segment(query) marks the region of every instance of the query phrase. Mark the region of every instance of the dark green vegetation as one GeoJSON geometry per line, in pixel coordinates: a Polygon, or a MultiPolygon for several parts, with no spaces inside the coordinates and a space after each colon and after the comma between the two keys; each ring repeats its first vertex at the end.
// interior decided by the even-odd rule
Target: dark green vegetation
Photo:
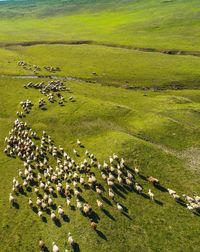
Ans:
{"type": "MultiPolygon", "coordinates": [[[[62,45],[10,46],[4,47],[3,44],[30,41],[76,41],[85,40],[143,48],[152,48],[160,50],[182,50],[190,52],[199,50],[200,41],[199,22],[199,1],[154,1],[124,1],[77,1],[20,1],[0,2],[0,40],[2,44],[0,50],[0,148],[4,149],[4,139],[8,134],[16,117],[16,111],[20,109],[19,101],[29,98],[36,105],[42,96],[37,90],[22,88],[29,81],[38,82],[44,79],[22,79],[10,78],[14,76],[35,75],[32,71],[17,67],[17,60],[24,60],[33,64],[59,66],[61,71],[52,75],[78,77],[83,81],[67,81],[66,85],[70,87],[77,102],[67,102],[64,107],[48,103],[46,112],[34,106],[30,114],[24,119],[40,136],[43,129],[52,136],[57,145],[61,144],[71,155],[77,138],[102,161],[114,152],[124,157],[131,169],[136,163],[140,168],[141,174],[154,176],[160,179],[162,185],[175,190],[180,194],[185,193],[192,196],[193,192],[200,193],[199,165],[200,145],[199,139],[200,131],[200,104],[199,77],[200,58],[192,56],[170,55],[153,52],[146,52],[93,45],[62,45]],[[130,88],[137,88],[137,90],[127,90],[123,87],[130,88]],[[91,73],[96,71],[97,75],[91,73]]],[[[146,193],[150,187],[161,204],[153,203],[133,192],[125,194],[126,200],[118,195],[117,199],[127,207],[130,219],[120,214],[114,207],[104,204],[115,220],[113,220],[98,210],[95,203],[96,195],[88,192],[87,197],[93,204],[100,217],[98,228],[107,237],[107,241],[98,236],[90,227],[87,219],[78,212],[65,209],[71,218],[69,223],[62,222],[61,228],[56,227],[48,218],[48,223],[42,223],[38,217],[28,206],[28,197],[22,196],[18,198],[20,206],[18,210],[9,207],[8,195],[12,187],[12,179],[17,176],[22,164],[19,160],[8,158],[1,150],[0,155],[0,252],[15,251],[37,251],[38,239],[42,236],[50,249],[52,241],[56,241],[63,252],[66,243],[66,235],[70,231],[83,252],[102,251],[122,252],[127,251],[199,251],[199,226],[200,218],[173,200],[168,193],[157,190],[140,178],[138,178],[146,193]]],[[[50,75],[43,71],[36,75],[50,75]]],[[[83,158],[83,152],[78,160],[83,158]]]]}

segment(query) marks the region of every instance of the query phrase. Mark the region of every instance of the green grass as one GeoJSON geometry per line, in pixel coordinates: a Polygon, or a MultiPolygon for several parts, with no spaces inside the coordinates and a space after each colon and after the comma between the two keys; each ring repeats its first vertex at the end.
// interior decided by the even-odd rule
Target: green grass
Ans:
{"type": "Polygon", "coordinates": [[[32,1],[16,3],[14,7],[13,2],[1,3],[1,11],[0,32],[1,34],[0,41],[4,42],[9,41],[52,40],[78,40],[87,39],[98,41],[132,45],[142,47],[165,49],[194,50],[199,50],[200,41],[198,36],[199,32],[199,14],[198,10],[199,4],[198,0],[185,1],[187,0],[169,1],[168,2],[153,0],[130,1],[127,0],[123,1],[100,1],[66,1],[62,2],[58,1],[32,1]]]}
{"type": "MultiPolygon", "coordinates": [[[[62,144],[71,155],[74,147],[74,141],[78,138],[102,161],[114,152],[124,156],[131,168],[135,163],[139,164],[142,174],[157,176],[163,185],[174,189],[181,193],[192,194],[193,191],[199,192],[199,179],[195,171],[190,169],[187,165],[187,160],[180,158],[179,154],[193,147],[200,148],[198,139],[200,122],[199,116],[191,111],[200,110],[199,100],[200,96],[200,91],[179,91],[149,92],[148,96],[143,96],[143,91],[129,91],[112,87],[103,87],[99,84],[93,85],[83,83],[70,82],[66,83],[71,89],[76,100],[75,104],[67,102],[63,108],[56,104],[48,103],[47,111],[41,111],[35,106],[25,120],[34,129],[39,133],[44,129],[52,136],[57,145],[62,144]],[[186,121],[186,114],[191,119],[186,121]],[[167,150],[171,150],[171,154],[167,154],[167,150]],[[174,123],[175,119],[179,123],[174,123]],[[144,136],[147,141],[143,140],[144,136]]],[[[22,165],[19,160],[10,159],[1,152],[0,157],[1,181],[0,185],[1,211],[0,225],[1,231],[1,238],[0,251],[7,251],[25,251],[37,251],[37,240],[42,236],[50,248],[52,240],[56,240],[60,247],[64,249],[67,232],[71,231],[74,237],[79,244],[81,251],[175,251],[198,251],[199,247],[198,242],[199,233],[198,231],[199,217],[193,215],[184,208],[172,200],[169,195],[153,188],[157,199],[163,203],[162,207],[134,193],[127,193],[126,199],[118,198],[128,209],[131,220],[119,214],[114,207],[105,206],[116,220],[112,220],[95,208],[100,217],[99,229],[106,235],[108,241],[103,240],[90,229],[88,222],[80,213],[68,210],[65,208],[71,219],[70,223],[64,223],[60,229],[54,226],[48,218],[47,224],[42,223],[35,214],[28,208],[27,197],[19,196],[20,210],[10,209],[8,202],[8,193],[11,188],[12,178],[17,175],[19,169],[22,165]]],[[[1,89],[0,128],[1,135],[0,142],[1,150],[4,146],[3,140],[12,126],[16,111],[19,107],[19,101],[29,97],[35,105],[41,95],[37,90],[23,89],[24,80],[1,79],[0,84],[1,89]]],[[[87,199],[94,203],[96,197],[93,193],[85,193],[87,199]]],[[[151,186],[139,178],[146,192],[151,186]]],[[[79,154],[83,155],[83,149],[79,154]]]]}
{"type": "MultiPolygon", "coordinates": [[[[17,66],[16,62],[22,59],[32,64],[37,64],[41,66],[50,65],[58,66],[62,69],[56,75],[66,76],[70,76],[82,78],[89,80],[100,82],[105,85],[136,87],[140,88],[145,87],[165,88],[175,83],[185,88],[198,88],[200,83],[199,79],[200,58],[191,56],[174,56],[157,53],[152,53],[140,52],[124,49],[113,48],[101,46],[91,45],[36,45],[38,46],[24,47],[18,46],[5,49],[0,49],[0,54],[3,59],[0,64],[0,74],[21,75],[32,75],[34,71],[27,71],[17,66]],[[93,76],[92,72],[96,72],[97,76],[93,76]]],[[[38,74],[50,75],[48,72],[43,71],[38,74]]]]}

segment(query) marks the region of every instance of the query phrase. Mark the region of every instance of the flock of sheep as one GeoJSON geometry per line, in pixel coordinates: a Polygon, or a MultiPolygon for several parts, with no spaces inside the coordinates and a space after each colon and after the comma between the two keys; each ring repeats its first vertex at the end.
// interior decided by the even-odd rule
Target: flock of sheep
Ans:
{"type": "MultiPolygon", "coordinates": [[[[38,216],[42,221],[46,221],[46,216],[50,216],[51,221],[59,226],[61,220],[65,221],[70,219],[66,212],[66,208],[71,208],[75,201],[76,210],[81,212],[88,219],[92,229],[97,230],[97,222],[95,218],[94,203],[103,212],[105,208],[103,198],[109,197],[116,209],[123,214],[127,214],[122,204],[116,200],[116,188],[126,186],[130,191],[134,191],[139,194],[143,194],[143,188],[137,181],[137,177],[141,171],[136,167],[132,170],[127,167],[124,158],[114,153],[106,160],[102,164],[92,153],[85,149],[85,157],[81,159],[79,152],[85,148],[78,138],[76,142],[76,148],[72,149],[71,155],[64,150],[61,146],[56,146],[51,136],[45,131],[43,131],[40,140],[36,132],[23,121],[18,118],[15,121],[13,126],[5,140],[6,145],[4,151],[9,157],[19,157],[23,162],[23,169],[19,169],[19,176],[13,178],[12,185],[12,191],[9,196],[9,201],[12,206],[18,205],[17,195],[26,192],[32,191],[31,197],[27,198],[27,203],[32,210],[36,212],[38,216]],[[84,197],[85,190],[93,190],[96,194],[96,202],[88,202],[84,197]],[[57,198],[63,199],[63,204],[56,204],[57,198]]],[[[54,102],[54,98],[58,96],[61,106],[64,101],[64,97],[61,92],[71,90],[64,86],[63,82],[58,81],[52,81],[47,84],[43,83],[35,84],[29,83],[24,87],[38,89],[50,102],[54,102]]],[[[177,202],[181,202],[190,210],[197,212],[200,210],[200,196],[191,197],[184,194],[182,198],[173,190],[167,189],[169,193],[177,202]]],[[[21,119],[24,113],[29,113],[33,104],[29,99],[21,102],[23,112],[16,112],[21,119]]],[[[151,176],[146,180],[157,188],[160,185],[159,180],[151,176]]],[[[73,247],[75,242],[70,232],[67,239],[69,245],[73,247]]],[[[150,188],[146,193],[151,201],[154,202],[154,194],[150,188]]],[[[58,252],[60,247],[53,241],[52,246],[53,252],[58,252]]],[[[39,240],[39,245],[42,251],[46,248],[43,240],[39,240]]],[[[43,107],[45,103],[44,99],[40,99],[39,103],[39,107],[43,107]]],[[[70,97],[69,100],[74,102],[74,98],[70,97]]],[[[24,66],[22,61],[17,64],[24,66]]]]}
{"type": "Polygon", "coordinates": [[[33,65],[29,63],[28,63],[25,61],[18,61],[18,66],[19,66],[26,70],[30,70],[34,72],[34,74],[35,74],[43,69],[49,72],[53,72],[54,73],[60,71],[60,68],[58,67],[47,66],[41,67],[37,65],[33,65]]]}

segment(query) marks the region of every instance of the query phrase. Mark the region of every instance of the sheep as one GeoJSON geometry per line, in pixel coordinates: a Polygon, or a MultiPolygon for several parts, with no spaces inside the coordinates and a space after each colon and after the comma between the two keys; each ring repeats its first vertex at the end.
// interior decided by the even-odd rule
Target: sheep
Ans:
{"type": "Polygon", "coordinates": [[[16,201],[15,197],[10,193],[9,196],[9,201],[12,206],[16,201]]]}
{"type": "Polygon", "coordinates": [[[178,194],[174,193],[173,195],[172,193],[172,197],[177,201],[180,200],[180,196],[178,194]]]}
{"type": "Polygon", "coordinates": [[[55,214],[54,211],[51,211],[51,220],[55,222],[56,220],[57,219],[55,214]]]}
{"type": "Polygon", "coordinates": [[[81,144],[80,140],[78,138],[77,140],[77,145],[80,146],[81,144]]]}
{"type": "Polygon", "coordinates": [[[183,198],[190,203],[195,202],[195,199],[191,197],[184,194],[181,196],[185,197],[183,198]]]}
{"type": "Polygon", "coordinates": [[[45,244],[43,240],[41,238],[39,241],[39,248],[43,251],[45,247],[45,244]]]}
{"type": "Polygon", "coordinates": [[[66,202],[69,207],[71,203],[71,202],[69,197],[66,197],[66,202]]]}
{"type": "Polygon", "coordinates": [[[136,190],[139,194],[142,193],[143,188],[142,187],[142,186],[137,183],[135,183],[135,188],[136,190]]]}
{"type": "Polygon", "coordinates": [[[139,169],[136,167],[134,167],[134,172],[137,176],[139,173],[139,169]]]}
{"type": "Polygon", "coordinates": [[[75,242],[74,241],[72,236],[70,232],[68,234],[68,244],[71,246],[73,246],[75,242]]]}
{"type": "Polygon", "coordinates": [[[113,155],[113,159],[117,161],[119,159],[118,154],[117,156],[114,152],[113,155]]]}
{"type": "Polygon", "coordinates": [[[84,203],[83,206],[83,211],[87,216],[91,211],[92,209],[90,205],[86,203],[84,203]]]}
{"type": "Polygon", "coordinates": [[[38,215],[41,219],[43,217],[43,213],[42,213],[41,209],[39,209],[38,214],[38,215]]]}
{"type": "Polygon", "coordinates": [[[170,195],[176,194],[176,191],[173,190],[168,188],[167,191],[168,191],[170,195]]]}
{"type": "Polygon", "coordinates": [[[90,224],[91,228],[95,230],[96,232],[97,227],[97,223],[92,220],[90,220],[90,224]]]}
{"type": "Polygon", "coordinates": [[[186,204],[188,210],[192,211],[193,210],[195,209],[189,204],[186,204]]]}
{"type": "Polygon", "coordinates": [[[37,206],[41,206],[42,202],[39,197],[37,197],[36,204],[37,206]]]}
{"type": "Polygon", "coordinates": [[[150,196],[151,201],[154,201],[154,194],[151,190],[150,188],[148,191],[149,198],[150,196]]]}
{"type": "Polygon", "coordinates": [[[80,210],[82,210],[83,206],[83,205],[77,198],[76,200],[77,204],[77,208],[80,210]]]}
{"type": "Polygon", "coordinates": [[[115,196],[113,191],[110,187],[109,189],[109,196],[113,201],[115,196]]]}
{"type": "Polygon", "coordinates": [[[73,148],[73,152],[77,157],[78,155],[78,154],[76,150],[74,149],[73,148]]]}
{"type": "Polygon", "coordinates": [[[123,208],[118,202],[117,204],[117,209],[121,212],[123,212],[123,208]]]}
{"type": "Polygon", "coordinates": [[[33,202],[31,198],[30,197],[28,203],[31,208],[33,207],[33,202]]]}
{"type": "Polygon", "coordinates": [[[64,211],[61,206],[58,206],[58,213],[62,218],[64,215],[64,211]]]}
{"type": "Polygon", "coordinates": [[[102,195],[103,191],[97,186],[96,185],[96,190],[97,194],[102,195]]]}
{"type": "Polygon", "coordinates": [[[103,209],[103,203],[99,200],[98,199],[96,200],[97,206],[101,209],[103,209]]]}
{"type": "Polygon", "coordinates": [[[52,244],[52,251],[55,252],[59,252],[59,248],[54,241],[52,244]]]}
{"type": "Polygon", "coordinates": [[[155,186],[158,185],[160,184],[158,183],[160,183],[158,179],[153,177],[154,176],[151,176],[147,178],[147,181],[155,186]]]}

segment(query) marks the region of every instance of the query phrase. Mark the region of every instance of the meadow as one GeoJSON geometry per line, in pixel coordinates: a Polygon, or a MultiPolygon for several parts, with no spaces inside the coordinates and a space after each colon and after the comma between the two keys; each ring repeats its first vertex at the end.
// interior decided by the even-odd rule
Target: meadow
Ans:
{"type": "MultiPolygon", "coordinates": [[[[16,1],[0,2],[0,161],[0,251],[10,252],[39,251],[38,242],[41,237],[51,252],[52,241],[56,242],[62,252],[66,248],[73,251],[67,243],[67,233],[71,232],[79,246],[79,250],[84,252],[101,251],[123,252],[142,251],[199,251],[199,225],[200,217],[178,203],[165,190],[161,190],[146,182],[145,177],[152,176],[158,178],[163,188],[170,188],[176,191],[181,197],[184,193],[191,196],[195,193],[199,195],[200,189],[199,169],[200,161],[200,102],[199,77],[200,57],[192,55],[192,51],[199,52],[199,2],[195,0],[161,1],[150,0],[132,1],[83,1],[16,1]],[[64,204],[64,210],[70,218],[69,222],[62,221],[59,228],[48,217],[46,222],[42,222],[28,204],[28,197],[34,197],[32,192],[17,197],[19,209],[11,207],[8,199],[12,186],[12,180],[23,167],[22,160],[7,157],[3,151],[5,146],[4,140],[10,131],[17,116],[16,112],[20,109],[20,101],[30,99],[34,105],[30,113],[23,119],[41,138],[43,129],[51,135],[57,146],[61,145],[77,161],[83,160],[86,149],[92,152],[101,163],[114,153],[124,158],[128,168],[139,167],[140,175],[136,179],[144,188],[146,194],[149,188],[154,192],[156,201],[152,202],[146,197],[125,189],[116,195],[116,199],[127,209],[126,215],[120,214],[114,203],[104,202],[105,212],[99,210],[96,204],[96,194],[92,191],[84,191],[84,196],[90,203],[99,216],[98,233],[91,229],[89,222],[79,211],[73,211],[64,204]],[[40,98],[47,100],[38,90],[23,87],[29,82],[37,83],[51,80],[48,75],[58,78],[74,76],[74,80],[65,80],[65,85],[71,89],[71,93],[63,92],[66,101],[62,107],[57,102],[53,103],[47,102],[46,110],[39,109],[37,105],[40,98]],[[148,52],[102,45],[106,42],[115,45],[128,45],[141,48],[155,48],[159,50],[175,49],[189,51],[191,55],[170,55],[157,52],[148,52]],[[14,44],[28,41],[73,41],[89,40],[97,42],[99,44],[53,45],[45,44],[25,46],[14,44]],[[37,73],[18,66],[20,60],[41,66],[59,66],[61,71],[54,73],[49,73],[43,69],[37,73]],[[86,147],[79,150],[80,157],[75,157],[72,151],[78,138],[86,147]],[[75,102],[68,102],[71,95],[75,96],[75,102]]],[[[96,177],[100,177],[100,172],[95,170],[96,177]]],[[[63,204],[63,200],[58,198],[59,203],[63,204]]]]}

